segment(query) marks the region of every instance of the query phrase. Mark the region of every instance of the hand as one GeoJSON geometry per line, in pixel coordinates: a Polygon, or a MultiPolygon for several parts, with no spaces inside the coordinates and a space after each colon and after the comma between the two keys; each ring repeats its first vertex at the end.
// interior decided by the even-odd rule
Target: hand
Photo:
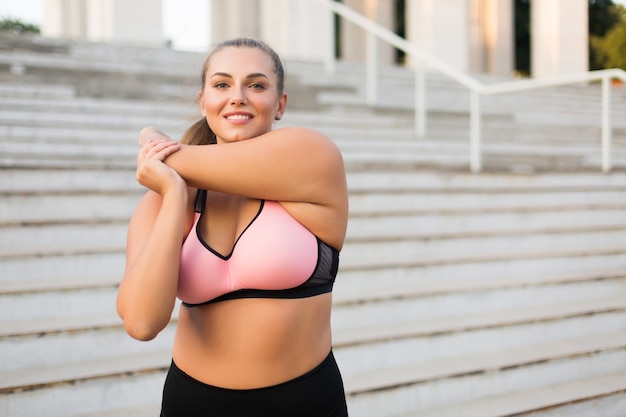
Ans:
{"type": "Polygon", "coordinates": [[[164,195],[171,187],[184,182],[178,173],[163,162],[168,156],[180,149],[180,144],[163,135],[154,135],[147,139],[144,138],[145,143],[142,145],[137,158],[136,178],[139,183],[160,194],[164,195]]]}

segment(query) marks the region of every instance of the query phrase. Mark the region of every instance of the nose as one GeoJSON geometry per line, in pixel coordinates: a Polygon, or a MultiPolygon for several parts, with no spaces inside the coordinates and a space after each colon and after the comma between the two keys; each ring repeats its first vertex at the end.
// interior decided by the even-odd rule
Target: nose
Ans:
{"type": "Polygon", "coordinates": [[[245,92],[243,86],[238,85],[232,89],[232,95],[230,101],[230,103],[234,105],[238,105],[245,104],[247,101],[245,97],[245,92]]]}

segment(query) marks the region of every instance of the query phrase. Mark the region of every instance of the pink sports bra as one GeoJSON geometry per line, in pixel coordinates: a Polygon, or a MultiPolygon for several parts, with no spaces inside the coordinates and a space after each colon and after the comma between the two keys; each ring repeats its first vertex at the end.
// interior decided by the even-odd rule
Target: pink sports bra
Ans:
{"type": "Polygon", "coordinates": [[[184,305],[191,307],[220,301],[241,298],[304,298],[332,291],[338,267],[338,251],[324,243],[296,220],[276,201],[262,201],[258,213],[238,238],[230,254],[226,256],[219,254],[202,239],[198,225],[206,204],[206,190],[199,190],[196,197],[196,211],[194,224],[182,247],[178,287],[178,298],[182,300],[184,305]]]}

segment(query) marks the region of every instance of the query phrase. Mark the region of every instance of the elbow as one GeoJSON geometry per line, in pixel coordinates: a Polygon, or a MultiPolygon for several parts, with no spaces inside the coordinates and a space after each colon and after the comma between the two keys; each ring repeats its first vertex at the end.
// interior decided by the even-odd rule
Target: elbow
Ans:
{"type": "Polygon", "coordinates": [[[159,332],[146,326],[130,326],[124,325],[125,329],[128,335],[134,339],[140,341],[146,342],[155,339],[159,332]]]}
{"type": "Polygon", "coordinates": [[[120,292],[116,301],[116,309],[119,316],[122,320],[124,329],[128,335],[134,339],[141,341],[149,341],[155,339],[161,331],[165,329],[170,323],[175,303],[173,298],[169,306],[159,300],[156,304],[143,302],[139,297],[120,292]]]}
{"type": "Polygon", "coordinates": [[[158,325],[144,321],[140,321],[124,320],[124,328],[127,334],[134,339],[141,341],[150,341],[156,338],[161,331],[166,327],[164,326],[158,325]]]}
{"type": "Polygon", "coordinates": [[[124,313],[118,306],[118,313],[123,322],[124,329],[128,335],[134,339],[141,341],[149,341],[155,339],[158,335],[169,323],[169,319],[151,319],[147,317],[134,317],[137,315],[128,312],[124,313]]]}

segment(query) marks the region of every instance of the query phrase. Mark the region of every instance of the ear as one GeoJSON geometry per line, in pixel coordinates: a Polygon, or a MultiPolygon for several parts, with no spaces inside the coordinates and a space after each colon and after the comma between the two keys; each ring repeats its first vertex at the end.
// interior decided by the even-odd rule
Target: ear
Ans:
{"type": "Polygon", "coordinates": [[[288,94],[284,93],[283,94],[279,101],[278,105],[277,114],[283,115],[286,109],[287,103],[287,95],[288,94]]]}
{"type": "Polygon", "coordinates": [[[200,108],[200,110],[203,116],[203,118],[206,114],[204,107],[203,99],[203,93],[201,89],[198,93],[198,101],[200,108]]]}

